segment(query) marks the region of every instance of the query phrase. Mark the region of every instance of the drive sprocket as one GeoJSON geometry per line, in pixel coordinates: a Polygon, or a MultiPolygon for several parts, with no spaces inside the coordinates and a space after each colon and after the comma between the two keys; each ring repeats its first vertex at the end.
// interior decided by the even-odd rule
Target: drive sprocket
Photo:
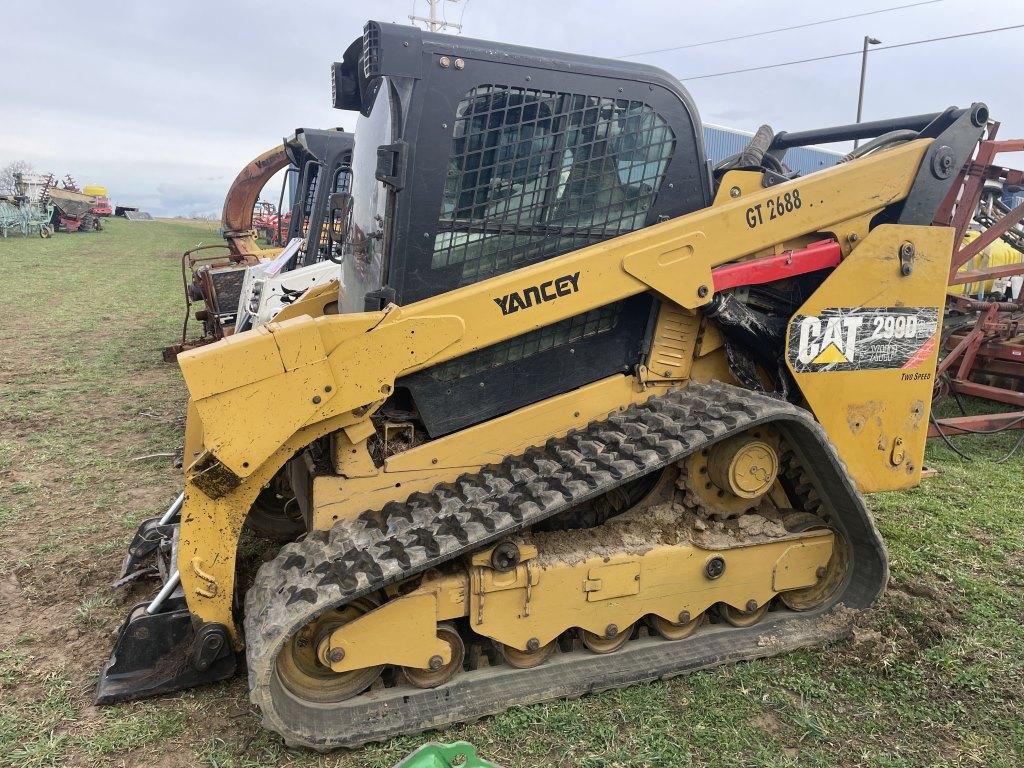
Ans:
{"type": "Polygon", "coordinates": [[[733,437],[698,451],[686,458],[682,465],[676,484],[683,493],[683,503],[692,508],[701,516],[721,520],[738,517],[756,508],[771,490],[780,472],[780,439],[772,429],[760,428],[733,437]]]}

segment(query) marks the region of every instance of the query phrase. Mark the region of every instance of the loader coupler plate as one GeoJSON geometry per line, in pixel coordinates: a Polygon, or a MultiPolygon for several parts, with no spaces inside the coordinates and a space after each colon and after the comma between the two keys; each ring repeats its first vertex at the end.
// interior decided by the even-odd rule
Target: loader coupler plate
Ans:
{"type": "Polygon", "coordinates": [[[225,679],[233,675],[237,666],[237,660],[224,626],[209,624],[197,627],[193,617],[180,599],[168,601],[161,612],[151,615],[145,613],[146,603],[141,604],[134,609],[119,630],[110,658],[101,673],[96,694],[96,704],[104,704],[150,697],[225,679]]]}
{"type": "Polygon", "coordinates": [[[129,546],[117,580],[113,583],[113,588],[119,588],[144,576],[157,574],[166,581],[173,558],[168,558],[178,523],[161,524],[161,518],[153,517],[141,522],[129,546]]]}

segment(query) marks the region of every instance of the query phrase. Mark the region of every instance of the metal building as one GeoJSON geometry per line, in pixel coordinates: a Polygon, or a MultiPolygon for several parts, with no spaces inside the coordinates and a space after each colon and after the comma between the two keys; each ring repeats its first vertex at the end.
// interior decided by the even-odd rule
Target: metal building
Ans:
{"type": "MultiPolygon", "coordinates": [[[[708,158],[715,164],[732,155],[741,152],[749,140],[755,134],[712,124],[704,123],[703,128],[705,145],[708,158]]],[[[839,152],[809,147],[798,147],[787,150],[784,160],[786,165],[804,175],[835,165],[843,155],[839,152]]]]}

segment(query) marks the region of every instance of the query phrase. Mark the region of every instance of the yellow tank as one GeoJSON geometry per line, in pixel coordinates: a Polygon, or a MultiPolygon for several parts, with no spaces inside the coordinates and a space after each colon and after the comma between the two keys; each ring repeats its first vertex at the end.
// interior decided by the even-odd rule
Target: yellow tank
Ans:
{"type": "Polygon", "coordinates": [[[108,192],[106,187],[99,185],[86,185],[83,189],[83,193],[87,195],[95,196],[104,198],[108,197],[108,192]]]}
{"type": "MultiPolygon", "coordinates": [[[[1019,263],[1024,259],[1023,254],[1000,239],[997,239],[964,265],[960,271],[967,271],[989,267],[1002,266],[1019,263]]],[[[995,280],[988,280],[983,283],[971,283],[950,287],[950,291],[964,295],[976,295],[980,292],[989,293],[993,291],[995,280]]],[[[962,241],[965,246],[980,236],[980,231],[972,231],[966,232],[962,241]]]]}

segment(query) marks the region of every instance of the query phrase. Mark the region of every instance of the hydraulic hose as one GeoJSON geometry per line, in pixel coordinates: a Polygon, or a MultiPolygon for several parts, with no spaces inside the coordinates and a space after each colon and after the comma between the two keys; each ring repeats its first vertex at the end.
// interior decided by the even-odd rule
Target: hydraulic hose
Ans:
{"type": "Polygon", "coordinates": [[[919,132],[907,129],[903,129],[886,133],[858,147],[841,158],[840,162],[846,162],[866,155],[874,151],[897,144],[912,140],[918,137],[919,132]]]}
{"type": "Polygon", "coordinates": [[[770,125],[764,124],[757,129],[754,135],[740,154],[739,161],[739,167],[760,167],[774,139],[774,132],[770,125]]]}
{"type": "Polygon", "coordinates": [[[783,173],[784,169],[780,161],[772,155],[768,154],[768,150],[774,140],[775,135],[772,127],[766,124],[759,127],[755,134],[741,152],[728,156],[714,166],[714,171],[718,172],[738,168],[758,168],[765,167],[778,173],[783,173]]]}

